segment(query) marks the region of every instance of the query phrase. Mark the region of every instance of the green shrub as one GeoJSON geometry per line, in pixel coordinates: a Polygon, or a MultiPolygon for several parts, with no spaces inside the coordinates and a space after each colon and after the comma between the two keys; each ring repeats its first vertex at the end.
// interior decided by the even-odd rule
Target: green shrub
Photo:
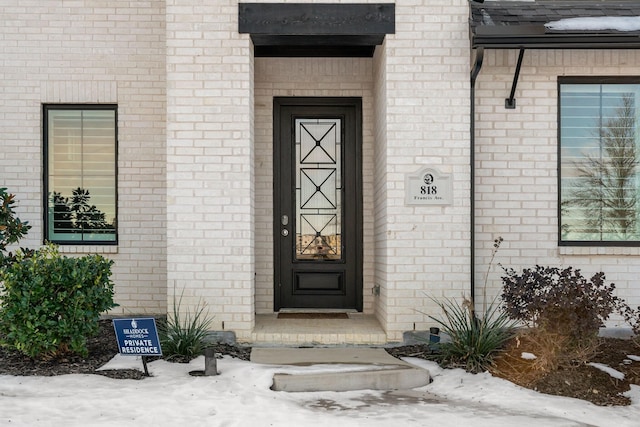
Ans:
{"type": "Polygon", "coordinates": [[[432,316],[428,316],[440,325],[443,332],[449,336],[450,340],[440,344],[440,363],[447,366],[460,366],[470,372],[476,373],[488,370],[492,365],[494,356],[504,347],[508,340],[515,336],[516,326],[514,322],[510,321],[506,314],[500,311],[494,303],[489,304],[480,318],[472,311],[472,302],[465,298],[462,304],[448,299],[441,301],[433,300],[440,307],[444,314],[443,320],[432,316]]]}
{"type": "Polygon", "coordinates": [[[6,188],[0,188],[0,269],[4,265],[9,265],[13,260],[15,256],[11,253],[6,253],[7,246],[18,242],[21,238],[25,236],[31,227],[27,222],[23,222],[15,216],[15,212],[13,210],[15,202],[15,195],[7,193],[6,188]]]}
{"type": "Polygon", "coordinates": [[[17,252],[15,261],[0,271],[0,282],[3,282],[2,297],[0,301],[0,335],[3,345],[13,348],[31,357],[54,357],[67,352],[76,353],[87,356],[86,339],[98,332],[98,321],[101,313],[116,306],[113,300],[113,284],[110,279],[112,262],[99,255],[92,255],[76,258],[62,256],[55,245],[50,244],[38,250],[30,257],[25,257],[21,251],[17,252]]]}
{"type": "Polygon", "coordinates": [[[212,321],[212,319],[205,314],[206,304],[198,305],[194,313],[187,312],[184,316],[181,313],[182,294],[177,301],[174,296],[172,313],[168,315],[166,320],[159,323],[158,331],[164,359],[186,362],[202,354],[206,344],[205,339],[212,321]]]}

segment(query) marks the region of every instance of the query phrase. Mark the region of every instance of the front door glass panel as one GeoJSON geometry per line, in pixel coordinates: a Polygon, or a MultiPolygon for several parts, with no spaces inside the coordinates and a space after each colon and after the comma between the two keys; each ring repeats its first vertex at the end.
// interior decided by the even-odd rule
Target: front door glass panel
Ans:
{"type": "Polygon", "coordinates": [[[297,118],[295,122],[295,203],[296,214],[295,229],[295,259],[301,261],[313,261],[342,260],[342,177],[342,120],[338,118],[323,119],[297,118]]]}

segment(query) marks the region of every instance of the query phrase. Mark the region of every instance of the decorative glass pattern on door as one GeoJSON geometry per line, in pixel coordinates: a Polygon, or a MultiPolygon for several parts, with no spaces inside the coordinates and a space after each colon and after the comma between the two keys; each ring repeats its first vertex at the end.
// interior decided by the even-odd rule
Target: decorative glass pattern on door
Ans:
{"type": "Polygon", "coordinates": [[[342,260],[341,239],[342,215],[342,160],[341,153],[342,142],[341,119],[303,119],[295,119],[295,129],[296,213],[297,217],[295,235],[296,239],[295,260],[342,260]]]}

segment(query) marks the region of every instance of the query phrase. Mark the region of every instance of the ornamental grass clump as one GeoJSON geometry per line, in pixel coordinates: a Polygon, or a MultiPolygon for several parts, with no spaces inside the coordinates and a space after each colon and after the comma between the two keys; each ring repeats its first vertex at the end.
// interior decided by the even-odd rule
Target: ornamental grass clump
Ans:
{"type": "Polygon", "coordinates": [[[172,312],[168,315],[166,320],[159,323],[158,331],[161,345],[164,357],[168,360],[187,362],[203,353],[203,351],[206,346],[206,337],[213,319],[208,316],[206,312],[206,304],[200,304],[196,307],[194,312],[187,311],[184,315],[181,309],[183,294],[178,299],[174,298],[172,312]]]}
{"type": "Polygon", "coordinates": [[[432,300],[441,308],[444,315],[444,319],[428,316],[440,325],[443,332],[451,339],[441,343],[439,347],[439,361],[443,366],[461,367],[470,372],[477,373],[488,370],[493,365],[493,359],[509,340],[515,336],[516,330],[516,324],[493,303],[488,305],[480,318],[472,311],[473,303],[465,297],[462,303],[447,299],[443,301],[432,300]]]}
{"type": "Polygon", "coordinates": [[[462,367],[469,372],[478,373],[488,370],[492,367],[494,358],[516,334],[516,323],[509,319],[506,313],[502,312],[494,301],[487,306],[486,291],[489,273],[501,244],[504,240],[501,236],[493,240],[493,249],[484,279],[483,298],[483,312],[480,317],[474,309],[474,301],[463,297],[462,303],[452,300],[446,299],[442,301],[432,299],[440,308],[444,315],[444,319],[428,316],[438,323],[445,334],[449,336],[450,341],[440,343],[438,358],[442,365],[456,367],[462,367]]]}

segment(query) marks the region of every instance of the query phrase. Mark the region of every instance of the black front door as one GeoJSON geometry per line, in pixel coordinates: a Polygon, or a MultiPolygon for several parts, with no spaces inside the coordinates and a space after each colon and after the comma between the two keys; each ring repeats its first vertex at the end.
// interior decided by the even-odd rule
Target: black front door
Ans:
{"type": "Polygon", "coordinates": [[[284,308],[362,309],[362,257],[361,100],[357,98],[274,98],[274,245],[275,311],[284,308]]]}

